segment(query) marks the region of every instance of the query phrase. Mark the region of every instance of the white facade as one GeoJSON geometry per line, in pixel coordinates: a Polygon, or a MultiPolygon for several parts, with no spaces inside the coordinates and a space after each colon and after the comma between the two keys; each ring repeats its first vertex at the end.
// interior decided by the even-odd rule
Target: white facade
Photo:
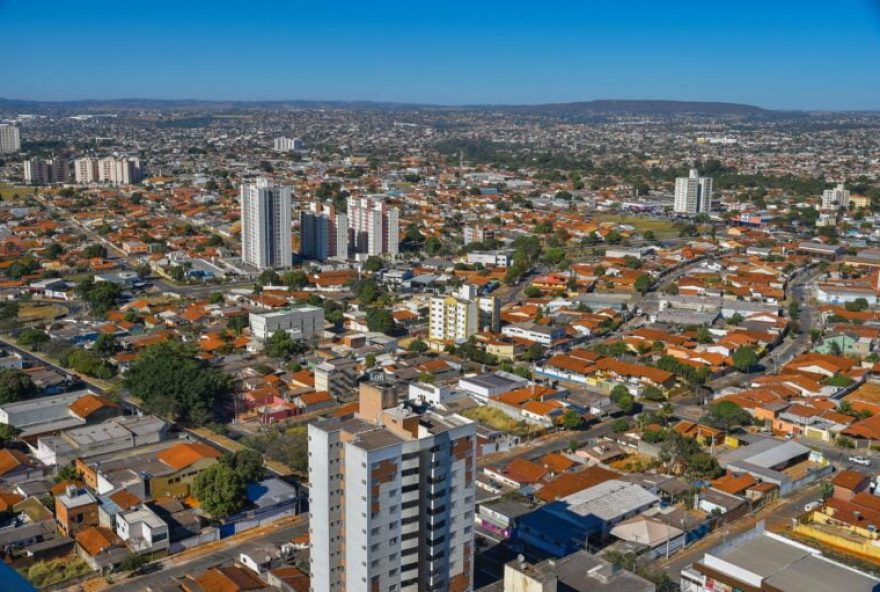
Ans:
{"type": "Polygon", "coordinates": [[[242,261],[260,270],[290,267],[292,262],[291,196],[290,187],[276,186],[266,179],[261,178],[254,184],[242,184],[241,189],[241,217],[242,261]]]}
{"type": "Polygon", "coordinates": [[[830,209],[847,208],[850,201],[850,191],[845,189],[842,182],[832,189],[824,190],[822,196],[822,209],[830,209]]]}
{"type": "Polygon", "coordinates": [[[124,541],[131,550],[138,554],[151,553],[169,548],[170,544],[169,535],[169,527],[160,517],[147,507],[145,506],[138,509],[116,515],[116,532],[120,539],[124,541]]]}
{"type": "Polygon", "coordinates": [[[448,342],[465,341],[472,335],[478,332],[478,307],[475,301],[449,296],[431,297],[429,309],[429,327],[428,336],[431,341],[440,342],[448,342]]]}
{"type": "Polygon", "coordinates": [[[108,157],[97,160],[98,181],[115,185],[128,185],[136,183],[141,180],[142,168],[139,159],[134,157],[108,157]]]}
{"type": "Polygon", "coordinates": [[[309,205],[308,209],[300,213],[300,252],[303,257],[320,261],[331,259],[343,261],[348,258],[348,218],[345,213],[337,212],[334,207],[326,207],[320,203],[314,202],[309,205]]]}
{"type": "Polygon", "coordinates": [[[697,169],[691,169],[688,177],[680,177],[676,179],[674,205],[674,212],[689,214],[710,213],[712,205],[712,177],[700,177],[697,169]]]}
{"type": "Polygon", "coordinates": [[[74,160],[74,172],[76,182],[80,184],[87,184],[97,182],[99,178],[98,169],[98,160],[93,158],[86,157],[74,160]]]}
{"type": "Polygon", "coordinates": [[[260,313],[250,312],[249,317],[249,326],[253,337],[262,342],[277,331],[283,331],[288,333],[295,339],[310,340],[316,336],[323,330],[324,322],[324,308],[312,306],[305,306],[285,310],[260,313]]]}
{"type": "Polygon", "coordinates": [[[506,268],[510,266],[512,259],[512,251],[507,250],[503,251],[494,251],[472,252],[467,254],[467,263],[471,265],[479,263],[485,266],[503,267],[506,268]]]}
{"type": "Polygon", "coordinates": [[[299,138],[294,138],[280,137],[274,139],[274,151],[281,152],[300,151],[304,149],[303,141],[299,138]]]}
{"type": "Polygon", "coordinates": [[[369,590],[416,592],[427,590],[472,590],[476,436],[473,422],[460,417],[444,418],[430,414],[415,416],[401,407],[384,411],[385,421],[411,426],[413,434],[358,418],[309,425],[310,542],[312,592],[351,592],[369,590]]]}
{"type": "Polygon", "coordinates": [[[17,126],[8,124],[0,124],[0,154],[6,154],[19,152],[21,148],[20,141],[20,131],[17,126]]]}
{"type": "Polygon", "coordinates": [[[349,197],[348,202],[348,222],[352,235],[352,247],[355,252],[371,255],[397,255],[399,250],[399,213],[397,207],[390,207],[384,200],[369,197],[361,198],[349,197]]]}
{"type": "Polygon", "coordinates": [[[24,178],[26,183],[30,185],[42,185],[54,183],[61,183],[67,181],[69,174],[69,167],[67,161],[61,157],[49,160],[37,159],[32,159],[24,161],[24,178]]]}

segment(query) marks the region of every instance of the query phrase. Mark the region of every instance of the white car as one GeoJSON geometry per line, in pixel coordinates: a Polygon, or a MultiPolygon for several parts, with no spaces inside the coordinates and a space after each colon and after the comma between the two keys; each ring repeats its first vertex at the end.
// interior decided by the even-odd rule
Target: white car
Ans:
{"type": "Polygon", "coordinates": [[[854,457],[849,457],[849,461],[857,464],[867,466],[871,464],[871,462],[869,459],[859,456],[852,456],[854,457]]]}

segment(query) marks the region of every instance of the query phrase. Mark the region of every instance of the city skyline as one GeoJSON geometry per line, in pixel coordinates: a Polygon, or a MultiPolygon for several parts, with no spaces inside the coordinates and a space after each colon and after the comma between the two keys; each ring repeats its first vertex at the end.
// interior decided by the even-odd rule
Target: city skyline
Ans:
{"type": "Polygon", "coordinates": [[[342,2],[330,7],[293,4],[244,13],[232,2],[176,6],[161,1],[137,9],[96,2],[76,7],[50,2],[52,10],[31,12],[24,3],[0,3],[0,14],[9,25],[4,68],[7,73],[3,96],[16,99],[61,100],[144,98],[240,100],[363,100],[448,105],[557,103],[607,98],[712,101],[752,104],[771,109],[812,110],[877,110],[880,84],[869,76],[880,56],[880,14],[874,2],[853,1],[836,4],[782,2],[767,6],[749,2],[732,10],[683,1],[671,7],[636,1],[614,7],[565,4],[552,13],[520,4],[483,3],[475,7],[453,2],[438,6],[406,6],[393,2],[367,7],[342,2]],[[61,52],[71,61],[96,64],[89,77],[79,76],[77,68],[57,70],[51,57],[61,52]],[[26,48],[38,36],[42,50],[37,54],[26,48]],[[129,75],[117,75],[125,62],[129,75]],[[687,82],[687,72],[695,73],[694,83],[687,82]],[[173,7],[175,19],[166,18],[173,7]]]}

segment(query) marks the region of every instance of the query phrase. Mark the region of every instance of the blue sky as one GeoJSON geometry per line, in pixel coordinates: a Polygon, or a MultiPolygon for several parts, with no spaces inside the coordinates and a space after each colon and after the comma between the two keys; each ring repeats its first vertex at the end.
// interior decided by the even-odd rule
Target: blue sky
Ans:
{"type": "Polygon", "coordinates": [[[650,0],[502,2],[491,0],[328,1],[120,0],[0,0],[0,29],[4,34],[0,56],[0,97],[51,100],[95,98],[318,99],[401,101],[446,104],[559,102],[605,98],[709,100],[750,103],[770,108],[815,109],[880,109],[880,0],[736,0],[732,1],[650,0]]]}

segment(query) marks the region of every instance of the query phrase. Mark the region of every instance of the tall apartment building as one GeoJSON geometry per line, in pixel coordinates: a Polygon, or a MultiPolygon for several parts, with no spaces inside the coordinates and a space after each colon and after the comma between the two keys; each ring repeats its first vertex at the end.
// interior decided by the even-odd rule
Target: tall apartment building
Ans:
{"type": "Polygon", "coordinates": [[[242,184],[241,189],[241,217],[242,261],[261,270],[288,267],[292,264],[291,191],[289,187],[275,185],[265,178],[259,178],[255,184],[242,184]]]}
{"type": "Polygon", "coordinates": [[[136,183],[141,180],[142,172],[142,168],[139,159],[134,157],[107,157],[99,160],[97,165],[98,169],[98,180],[103,183],[109,183],[115,185],[128,185],[136,183]]]}
{"type": "Polygon", "coordinates": [[[26,183],[32,185],[43,185],[55,183],[62,183],[67,181],[69,176],[69,167],[67,161],[63,158],[55,158],[50,160],[36,159],[32,159],[24,161],[24,178],[26,183]]]}
{"type": "Polygon", "coordinates": [[[294,138],[280,137],[274,139],[274,152],[281,152],[300,151],[304,149],[303,141],[299,138],[294,138]]]}
{"type": "Polygon", "coordinates": [[[17,126],[9,124],[0,124],[0,154],[18,153],[21,149],[20,138],[20,131],[17,126]]]}
{"type": "Polygon", "coordinates": [[[391,207],[383,200],[370,197],[361,198],[349,197],[348,202],[348,220],[351,236],[353,250],[357,253],[365,253],[369,255],[397,255],[399,247],[399,213],[397,207],[391,207]]]}
{"type": "Polygon", "coordinates": [[[98,171],[98,161],[97,159],[85,157],[74,160],[74,169],[75,181],[80,184],[88,184],[97,182],[99,178],[98,171]]]}
{"type": "Polygon", "coordinates": [[[402,405],[398,406],[391,386],[361,382],[358,414],[309,425],[310,546],[312,592],[355,592],[372,591],[425,592],[432,591],[470,592],[473,588],[474,520],[476,435],[474,422],[457,416],[444,417],[431,413],[419,414],[402,405]]]}
{"type": "Polygon", "coordinates": [[[822,209],[831,209],[846,208],[849,206],[850,198],[850,191],[845,189],[842,182],[832,189],[824,190],[822,196],[822,209]]]}
{"type": "Polygon", "coordinates": [[[435,344],[447,344],[466,340],[479,331],[486,328],[497,332],[500,328],[500,299],[492,296],[478,297],[476,286],[467,284],[462,286],[455,295],[438,296],[431,298],[429,309],[429,328],[428,333],[429,341],[435,344]]]}
{"type": "Polygon", "coordinates": [[[309,203],[308,209],[300,212],[300,254],[305,258],[323,261],[330,259],[343,260],[348,259],[348,218],[345,213],[337,212],[333,206],[328,207],[318,202],[309,203]]]}
{"type": "Polygon", "coordinates": [[[691,169],[688,177],[680,177],[676,179],[674,203],[674,212],[689,214],[710,213],[712,205],[712,177],[700,177],[697,169],[691,169]]]}

